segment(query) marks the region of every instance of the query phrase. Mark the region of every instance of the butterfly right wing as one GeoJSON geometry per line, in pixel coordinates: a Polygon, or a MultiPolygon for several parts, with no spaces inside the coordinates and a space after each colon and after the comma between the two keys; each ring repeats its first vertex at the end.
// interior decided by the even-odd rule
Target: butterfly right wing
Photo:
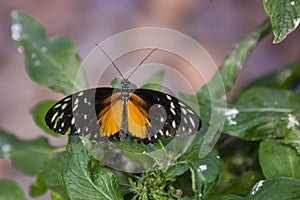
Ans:
{"type": "Polygon", "coordinates": [[[102,136],[100,127],[104,124],[99,124],[99,113],[104,110],[108,108],[112,104],[103,104],[104,101],[112,96],[114,89],[112,88],[92,88],[72,94],[64,98],[55,104],[47,113],[45,119],[46,123],[50,129],[56,132],[61,134],[65,134],[69,131],[73,135],[86,135],[90,134],[93,140],[100,141],[102,136]]]}

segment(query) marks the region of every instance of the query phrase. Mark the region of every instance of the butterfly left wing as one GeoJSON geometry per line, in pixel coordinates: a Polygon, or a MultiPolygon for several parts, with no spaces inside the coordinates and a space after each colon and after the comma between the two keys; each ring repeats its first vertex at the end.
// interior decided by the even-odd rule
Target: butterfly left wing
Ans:
{"type": "Polygon", "coordinates": [[[103,139],[103,135],[101,135],[101,124],[98,123],[98,115],[100,111],[105,109],[103,108],[109,106],[112,104],[104,105],[103,102],[104,100],[112,96],[114,89],[112,88],[94,88],[75,93],[68,96],[64,98],[55,104],[47,113],[45,119],[46,123],[50,129],[56,132],[61,134],[65,134],[69,131],[73,135],[86,135],[90,134],[93,138],[92,139],[96,141],[99,141],[103,139]]]}

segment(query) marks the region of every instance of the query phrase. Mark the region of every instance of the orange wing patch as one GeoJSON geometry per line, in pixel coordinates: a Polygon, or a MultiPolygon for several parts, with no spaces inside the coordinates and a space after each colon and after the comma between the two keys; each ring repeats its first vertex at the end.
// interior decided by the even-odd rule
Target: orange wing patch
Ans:
{"type": "MultiPolygon", "coordinates": [[[[122,120],[123,105],[122,101],[120,97],[121,93],[116,93],[111,96],[105,99],[100,103],[103,105],[103,109],[101,111],[98,116],[98,123],[100,126],[100,132],[101,136],[109,137],[114,135],[120,131],[120,127],[122,120]]],[[[128,128],[128,132],[133,136],[139,138],[147,138],[147,126],[151,126],[149,119],[149,115],[145,108],[147,103],[141,98],[133,93],[130,93],[130,99],[127,104],[128,114],[127,118],[128,128]]]]}
{"type": "Polygon", "coordinates": [[[135,94],[133,93],[130,95],[131,97],[128,103],[128,130],[132,136],[140,138],[146,138],[147,136],[147,131],[146,127],[151,125],[149,119],[149,115],[147,111],[145,109],[147,103],[141,98],[135,94]]]}
{"type": "Polygon", "coordinates": [[[101,136],[103,136],[107,137],[115,135],[120,130],[120,126],[122,118],[122,102],[119,97],[121,93],[117,93],[105,99],[100,103],[103,105],[103,109],[101,111],[98,116],[98,123],[100,126],[100,132],[101,136]]]}

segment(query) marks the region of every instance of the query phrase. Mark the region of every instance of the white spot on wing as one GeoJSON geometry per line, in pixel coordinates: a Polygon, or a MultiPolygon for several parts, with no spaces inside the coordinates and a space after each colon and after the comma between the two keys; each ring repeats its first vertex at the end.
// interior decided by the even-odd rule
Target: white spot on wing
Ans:
{"type": "Polygon", "coordinates": [[[73,107],[73,111],[74,111],[78,108],[78,104],[77,104],[73,107]]]}
{"type": "Polygon", "coordinates": [[[170,136],[169,133],[168,129],[166,132],[166,136],[170,136]]]}
{"type": "Polygon", "coordinates": [[[195,127],[195,123],[191,116],[189,116],[189,119],[193,127],[194,129],[195,127]]]}
{"type": "Polygon", "coordinates": [[[71,124],[74,125],[75,123],[75,118],[73,117],[71,121],[71,124]]]}
{"type": "Polygon", "coordinates": [[[161,130],[157,131],[163,136],[163,131],[161,130]]]}
{"type": "Polygon", "coordinates": [[[185,117],[183,117],[185,123],[187,124],[188,122],[187,123],[187,118],[185,117]]]}
{"type": "Polygon", "coordinates": [[[187,113],[186,109],[184,108],[181,109],[181,110],[184,115],[188,114],[187,113]]]}
{"type": "Polygon", "coordinates": [[[63,111],[67,106],[69,104],[65,103],[64,103],[61,108],[63,111]]]}
{"type": "Polygon", "coordinates": [[[84,92],[80,92],[78,95],[78,96],[82,96],[84,92]]]}
{"type": "Polygon", "coordinates": [[[175,109],[175,107],[173,102],[170,103],[171,108],[175,109]]]}
{"type": "Polygon", "coordinates": [[[175,128],[176,128],[176,123],[174,119],[172,122],[172,127],[175,128]]]}
{"type": "Polygon", "coordinates": [[[170,108],[170,112],[171,111],[173,115],[176,115],[176,113],[174,109],[172,108],[170,108]]]}
{"type": "Polygon", "coordinates": [[[78,104],[79,100],[77,97],[74,103],[74,104],[78,104]]]}
{"type": "Polygon", "coordinates": [[[166,95],[166,98],[169,100],[173,99],[168,95],[166,95]]]}
{"type": "Polygon", "coordinates": [[[56,108],[57,108],[61,106],[61,104],[58,104],[53,107],[56,108]]]}
{"type": "Polygon", "coordinates": [[[179,101],[179,105],[185,107],[187,106],[183,103],[181,102],[180,102],[179,101]]]}
{"type": "Polygon", "coordinates": [[[69,97],[67,98],[66,99],[65,97],[64,102],[66,102],[70,100],[72,99],[69,97]]]}
{"type": "Polygon", "coordinates": [[[52,121],[53,123],[56,118],[58,114],[58,112],[54,113],[54,114],[51,119],[51,123],[52,121]]]}
{"type": "Polygon", "coordinates": [[[160,117],[160,122],[164,122],[164,118],[162,117],[160,117]]]}

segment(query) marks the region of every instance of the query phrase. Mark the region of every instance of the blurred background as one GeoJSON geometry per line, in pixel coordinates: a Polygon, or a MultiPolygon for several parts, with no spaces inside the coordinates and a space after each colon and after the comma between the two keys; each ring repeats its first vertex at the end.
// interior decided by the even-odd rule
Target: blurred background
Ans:
{"type": "MultiPolygon", "coordinates": [[[[10,24],[10,11],[15,10],[25,13],[40,22],[45,28],[49,37],[59,34],[69,36],[74,42],[78,49],[80,55],[83,59],[97,43],[102,41],[114,34],[133,28],[148,26],[170,28],[181,32],[191,37],[200,43],[208,52],[218,66],[222,63],[226,55],[237,41],[243,36],[264,21],[267,17],[263,9],[262,0],[229,0],[225,1],[219,0],[143,0],[122,0],[117,1],[105,0],[97,1],[87,0],[83,1],[77,0],[54,0],[50,1],[30,0],[25,1],[9,0],[1,0],[0,5],[0,92],[1,96],[0,111],[0,127],[14,133],[19,137],[29,139],[45,134],[34,124],[28,111],[38,102],[47,99],[58,99],[62,96],[32,82],[27,75],[24,66],[24,56],[18,53],[11,39],[10,24]]],[[[273,36],[270,35],[260,43],[248,60],[244,69],[240,74],[236,86],[236,90],[256,78],[297,60],[300,56],[300,48],[299,39],[300,33],[298,29],[280,44],[272,45],[273,36]]],[[[24,176],[13,169],[9,160],[0,160],[0,178],[12,179],[20,184],[28,197],[28,185],[36,180],[33,178],[24,176]]],[[[53,139],[53,137],[49,140],[53,144],[63,144],[65,140],[53,139]]],[[[47,195],[36,199],[50,199],[49,194],[47,195]]]]}

